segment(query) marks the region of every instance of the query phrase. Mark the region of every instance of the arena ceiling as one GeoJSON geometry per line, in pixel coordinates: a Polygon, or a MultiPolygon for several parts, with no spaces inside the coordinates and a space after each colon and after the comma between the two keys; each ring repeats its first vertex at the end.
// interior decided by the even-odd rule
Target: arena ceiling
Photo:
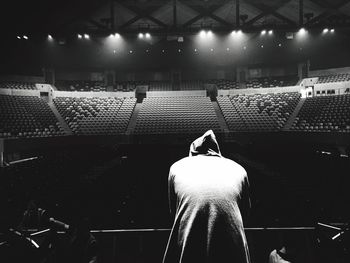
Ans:
{"type": "Polygon", "coordinates": [[[240,28],[248,30],[259,30],[265,27],[269,27],[278,29],[289,28],[330,26],[335,27],[350,27],[350,0],[271,0],[267,1],[251,0],[81,0],[59,1],[55,0],[47,1],[26,1],[22,4],[16,1],[10,2],[1,16],[2,24],[8,31],[14,34],[24,33],[29,34],[64,34],[82,32],[91,33],[136,32],[140,30],[147,30],[151,32],[167,33],[172,32],[190,32],[199,28],[212,28],[216,30],[230,30],[240,28]]]}

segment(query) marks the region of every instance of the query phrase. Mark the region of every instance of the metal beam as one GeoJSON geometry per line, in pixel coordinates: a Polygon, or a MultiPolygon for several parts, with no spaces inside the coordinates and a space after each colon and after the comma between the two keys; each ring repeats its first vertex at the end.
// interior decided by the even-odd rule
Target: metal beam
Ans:
{"type": "Polygon", "coordinates": [[[177,26],[177,0],[173,0],[173,27],[176,28],[177,26]]]}
{"type": "MultiPolygon", "coordinates": [[[[226,26],[233,26],[230,23],[214,14],[213,13],[222,6],[220,5],[214,5],[208,8],[209,9],[202,8],[198,6],[196,7],[187,5],[190,8],[198,13],[200,13],[199,14],[186,22],[181,26],[183,27],[187,27],[191,25],[200,19],[204,17],[210,17],[213,19],[226,26]]],[[[186,2],[185,4],[182,0],[182,3],[186,5],[186,2]]]]}
{"type": "Polygon", "coordinates": [[[305,23],[303,21],[304,11],[304,2],[303,0],[299,0],[299,26],[301,26],[305,23]]]}
{"type": "Polygon", "coordinates": [[[98,28],[108,30],[110,29],[105,25],[98,22],[90,18],[89,18],[85,19],[85,20],[98,28]]]}
{"type": "MultiPolygon", "coordinates": [[[[349,17],[349,15],[345,14],[342,13],[339,9],[345,5],[349,3],[349,0],[343,0],[343,1],[336,5],[333,5],[329,7],[329,9],[315,17],[306,23],[305,25],[311,25],[315,23],[324,19],[333,14],[337,14],[338,13],[346,16],[349,17]]],[[[317,4],[319,4],[318,1],[313,0],[309,0],[317,4]]]]}
{"type": "Polygon", "coordinates": [[[236,26],[239,27],[240,25],[240,0],[236,0],[236,26]]]}
{"type": "Polygon", "coordinates": [[[118,4],[131,11],[136,14],[136,16],[128,21],[123,25],[124,28],[126,24],[130,25],[129,21],[133,21],[133,23],[142,18],[146,18],[151,21],[159,25],[160,26],[165,28],[168,27],[166,24],[150,15],[150,13],[156,11],[156,9],[158,9],[161,7],[158,7],[154,10],[148,11],[148,12],[139,8],[135,6],[130,6],[125,3],[121,1],[116,1],[118,4]],[[137,19],[135,20],[133,19],[137,17],[137,19]]]}
{"type": "MultiPolygon", "coordinates": [[[[278,7],[271,8],[263,4],[258,5],[251,2],[249,4],[254,7],[260,10],[262,13],[253,18],[246,23],[247,25],[251,25],[263,17],[264,17],[271,14],[272,15],[277,18],[284,21],[289,24],[289,25],[296,26],[296,23],[292,20],[282,15],[275,11],[279,8],[284,5],[276,6],[278,7]]],[[[285,2],[284,6],[286,4],[285,2]]]]}
{"type": "Polygon", "coordinates": [[[115,29],[115,13],[114,4],[114,0],[111,0],[110,8],[111,18],[110,17],[111,21],[111,28],[113,32],[115,29]]]}

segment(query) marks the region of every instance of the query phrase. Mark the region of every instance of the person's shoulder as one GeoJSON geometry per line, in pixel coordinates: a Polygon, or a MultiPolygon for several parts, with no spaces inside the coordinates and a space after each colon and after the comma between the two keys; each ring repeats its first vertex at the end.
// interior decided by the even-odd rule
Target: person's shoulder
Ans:
{"type": "Polygon", "coordinates": [[[223,157],[221,158],[223,161],[224,162],[229,166],[233,168],[231,169],[235,169],[235,171],[240,172],[242,174],[246,175],[247,173],[243,166],[238,163],[237,162],[227,158],[223,157]]]}
{"type": "Polygon", "coordinates": [[[190,159],[190,157],[186,156],[188,157],[185,157],[177,161],[171,165],[170,170],[171,171],[173,171],[179,168],[180,167],[182,167],[184,163],[188,162],[190,159]]]}

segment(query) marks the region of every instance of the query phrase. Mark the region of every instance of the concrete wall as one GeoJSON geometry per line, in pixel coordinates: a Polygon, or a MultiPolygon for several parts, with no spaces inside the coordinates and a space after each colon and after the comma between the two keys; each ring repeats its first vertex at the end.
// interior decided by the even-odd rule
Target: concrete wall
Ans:
{"type": "Polygon", "coordinates": [[[191,91],[148,91],[147,93],[147,97],[176,97],[187,96],[185,97],[192,96],[206,96],[206,90],[195,90],[191,91]]]}

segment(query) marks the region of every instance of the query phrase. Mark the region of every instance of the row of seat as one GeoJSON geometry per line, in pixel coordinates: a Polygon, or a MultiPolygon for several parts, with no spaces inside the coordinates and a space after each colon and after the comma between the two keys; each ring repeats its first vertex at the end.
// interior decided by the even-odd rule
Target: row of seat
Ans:
{"type": "Polygon", "coordinates": [[[21,137],[27,138],[32,137],[40,137],[59,136],[64,134],[64,131],[57,120],[47,103],[38,97],[26,96],[20,96],[0,95],[0,138],[21,137]]]}
{"type": "Polygon", "coordinates": [[[139,134],[150,134],[193,133],[201,133],[209,129],[219,132],[220,128],[214,108],[209,98],[205,97],[165,97],[161,98],[145,98],[137,118],[134,133],[139,134]]]}
{"type": "Polygon", "coordinates": [[[246,88],[263,88],[276,87],[293,86],[297,84],[298,78],[295,76],[285,76],[281,77],[269,77],[257,78],[249,80],[246,83],[246,88]]]}
{"type": "Polygon", "coordinates": [[[295,120],[292,127],[292,130],[304,131],[339,132],[350,132],[350,94],[343,94],[345,95],[327,96],[316,97],[306,98],[306,99],[295,120]]]}
{"type": "Polygon", "coordinates": [[[263,94],[243,95],[238,95],[218,97],[218,102],[230,130],[243,131],[280,131],[285,124],[294,110],[300,99],[300,93],[293,92],[291,93],[263,94]]]}
{"type": "Polygon", "coordinates": [[[328,83],[337,82],[350,81],[350,73],[340,73],[338,74],[334,74],[323,76],[318,77],[318,79],[317,83],[328,83]]]}
{"type": "Polygon", "coordinates": [[[135,105],[137,99],[117,98],[98,98],[100,97],[86,98],[56,97],[54,102],[59,112],[73,132],[78,135],[91,135],[116,134],[125,133],[126,129],[128,123],[135,105]]]}
{"type": "Polygon", "coordinates": [[[13,89],[30,90],[35,90],[37,89],[35,85],[36,84],[31,82],[13,81],[2,81],[4,82],[0,82],[0,88],[5,89],[13,89]]]}

